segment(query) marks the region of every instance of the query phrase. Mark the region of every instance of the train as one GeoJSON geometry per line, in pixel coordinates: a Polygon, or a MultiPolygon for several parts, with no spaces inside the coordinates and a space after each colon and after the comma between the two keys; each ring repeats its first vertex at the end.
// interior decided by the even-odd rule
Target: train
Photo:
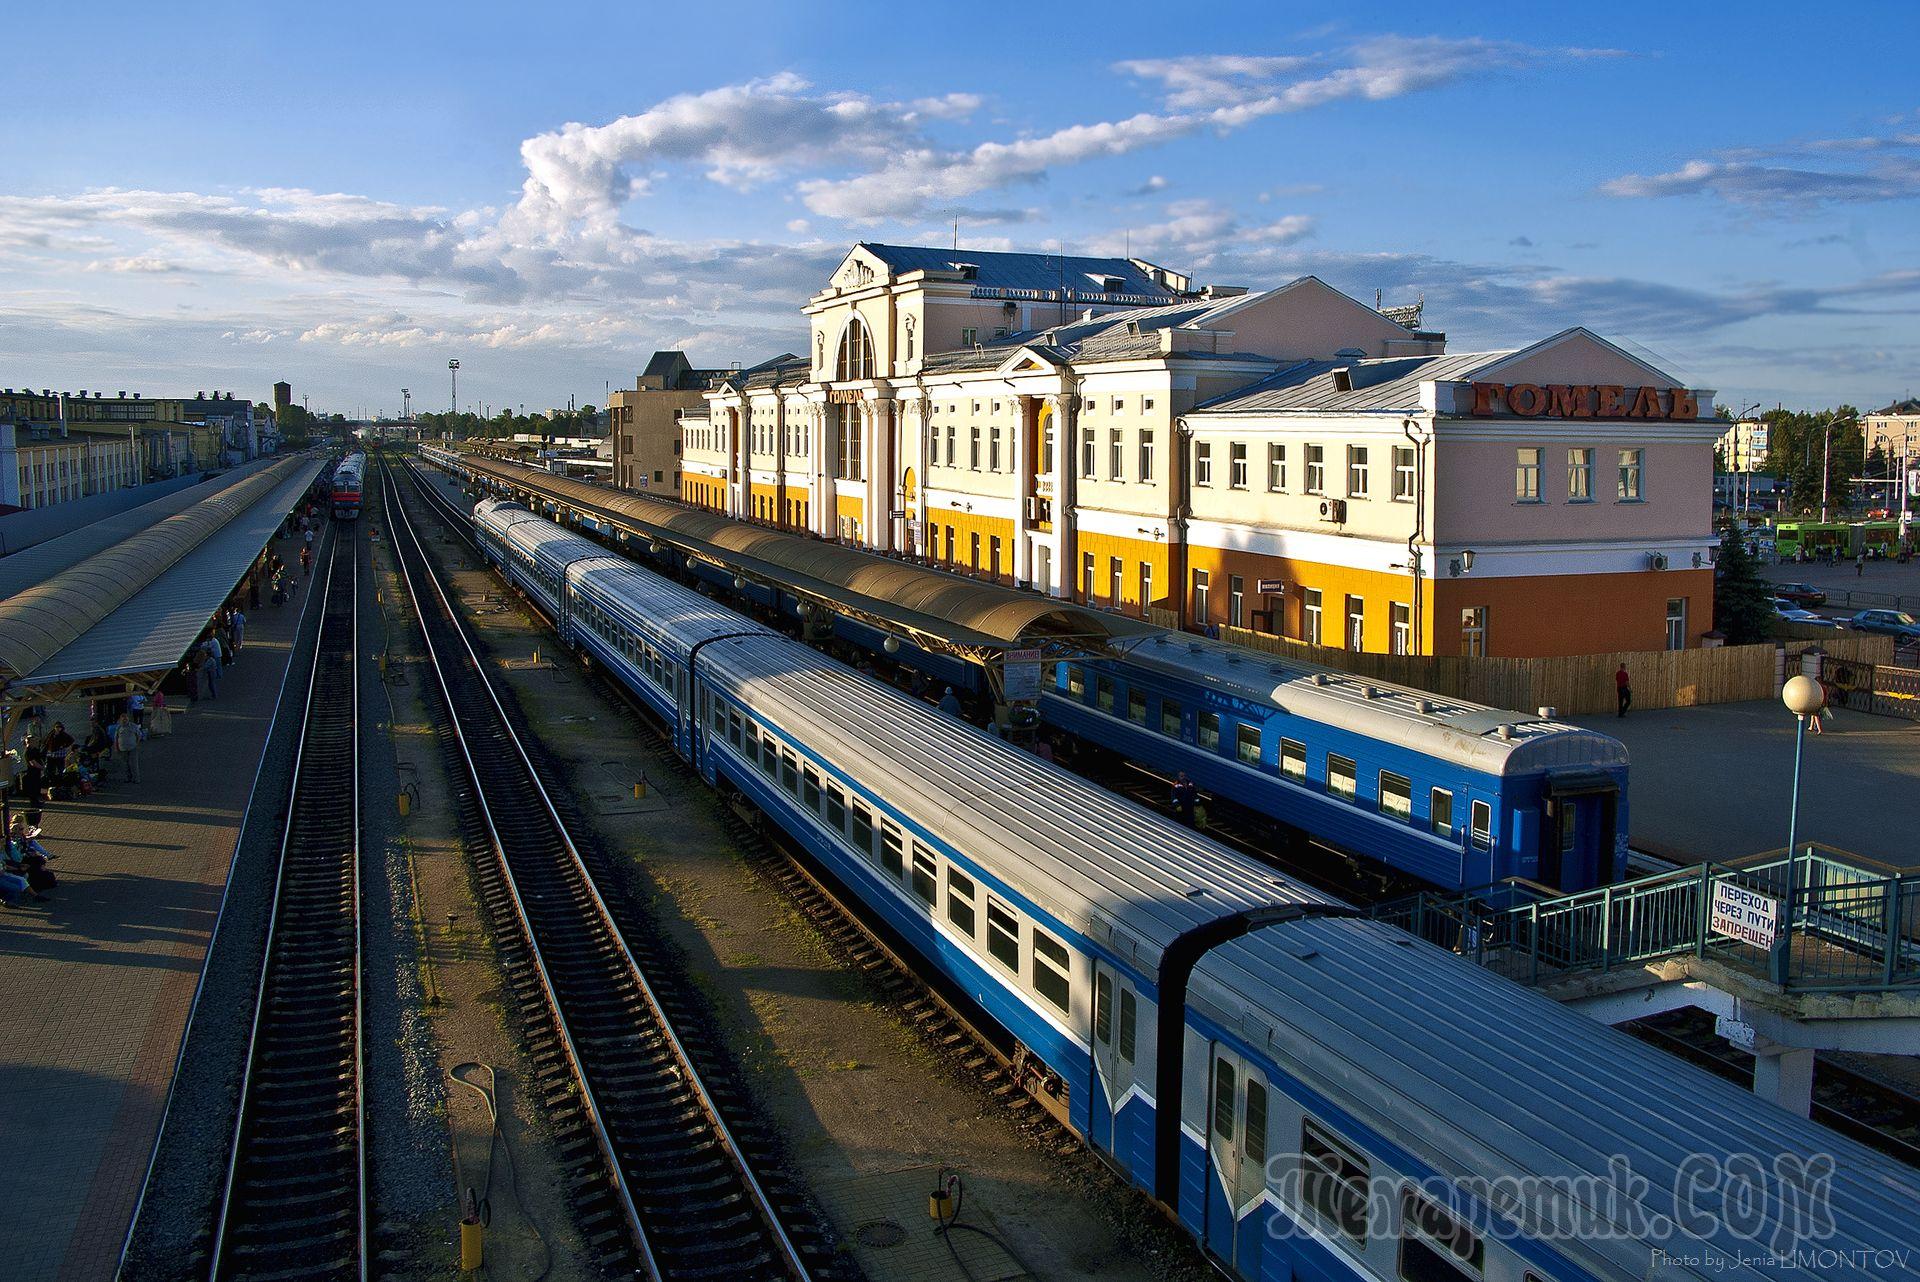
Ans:
{"type": "Polygon", "coordinates": [[[356,520],[361,509],[366,457],[363,452],[356,451],[347,455],[336,467],[329,481],[329,488],[332,512],[337,520],[356,520]]]}
{"type": "Polygon", "coordinates": [[[1609,1278],[1875,1278],[1911,1260],[1920,1176],[1890,1159],[1336,900],[932,708],[512,503],[486,498],[473,511],[482,554],[553,621],[558,633],[670,727],[673,746],[709,784],[756,806],[897,939],[918,966],[966,995],[1007,1047],[1019,1078],[1086,1146],[1167,1211],[1225,1271],[1247,1282],[1364,1277],[1429,1282],[1597,1282],[1609,1278]]]}

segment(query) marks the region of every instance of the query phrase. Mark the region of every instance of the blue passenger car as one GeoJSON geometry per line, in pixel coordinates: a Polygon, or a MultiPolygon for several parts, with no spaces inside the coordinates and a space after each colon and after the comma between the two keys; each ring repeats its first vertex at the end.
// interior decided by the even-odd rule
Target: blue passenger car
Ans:
{"type": "Polygon", "coordinates": [[[1619,741],[1565,722],[1495,710],[1171,632],[1159,632],[1116,646],[1113,656],[1057,663],[1042,700],[1043,717],[1081,737],[1167,772],[1185,771],[1199,786],[1249,807],[1336,849],[1366,855],[1434,886],[1461,891],[1514,876],[1572,891],[1606,883],[1624,875],[1626,851],[1626,753],[1619,741]]]}

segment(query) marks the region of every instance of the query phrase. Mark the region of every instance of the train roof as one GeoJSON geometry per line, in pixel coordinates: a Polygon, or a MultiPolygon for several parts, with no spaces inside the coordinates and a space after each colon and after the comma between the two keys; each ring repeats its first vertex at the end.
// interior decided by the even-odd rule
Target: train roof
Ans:
{"type": "Polygon", "coordinates": [[[682,658],[693,645],[718,637],[746,632],[767,632],[762,625],[688,588],[621,557],[605,554],[570,564],[567,574],[581,593],[682,658]]]}
{"type": "Polygon", "coordinates": [[[1229,695],[1370,737],[1397,742],[1414,751],[1492,773],[1518,774],[1560,766],[1591,768],[1627,764],[1626,748],[1616,739],[1568,722],[1476,704],[1413,688],[1363,678],[1344,671],[1177,632],[1157,630],[1147,635],[1113,642],[1109,648],[1128,660],[1229,695]]]}
{"type": "Polygon", "coordinates": [[[1163,950],[1184,932],[1211,920],[1274,905],[1336,902],[1158,816],[780,635],[715,642],[701,652],[701,661],[732,682],[737,695],[829,759],[870,762],[888,782],[886,801],[987,867],[1056,918],[1153,972],[1163,950]]]}
{"type": "MultiPolygon", "coordinates": [[[[1321,918],[1262,928],[1209,952],[1195,969],[1191,1000],[1284,1069],[1314,1084],[1333,1105],[1382,1138],[1370,1155],[1403,1176],[1410,1173],[1401,1153],[1448,1179],[1509,1176],[1582,1176],[1602,1188],[1620,1158],[1648,1182],[1638,1199],[1649,1213],[1672,1215],[1688,1162],[1756,1155],[1771,1181],[1777,1155],[1836,1158],[1831,1201],[1837,1233],[1827,1240],[1801,1239],[1793,1247],[1880,1250],[1911,1239],[1912,1208],[1920,1203],[1920,1174],[1574,1010],[1381,922],[1321,918]]],[[[1686,1237],[1660,1242],[1624,1231],[1616,1202],[1608,1199],[1588,1212],[1616,1227],[1564,1237],[1558,1246],[1600,1276],[1648,1276],[1650,1246],[1686,1255],[1686,1237]]],[[[1742,1240],[1723,1227],[1705,1238],[1730,1261],[1742,1261],[1740,1276],[1785,1277],[1793,1260],[1763,1260],[1783,1212],[1776,1201],[1757,1240],[1742,1240]]],[[[1538,1217],[1556,1206],[1533,1204],[1530,1236],[1550,1231],[1538,1217]]],[[[1700,1275],[1722,1275],[1696,1260],[1700,1275]]]]}

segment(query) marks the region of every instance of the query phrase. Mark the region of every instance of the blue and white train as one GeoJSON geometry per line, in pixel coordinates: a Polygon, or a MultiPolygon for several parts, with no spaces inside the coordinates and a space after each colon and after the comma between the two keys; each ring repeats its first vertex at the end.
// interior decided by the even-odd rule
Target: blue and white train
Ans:
{"type": "Polygon", "coordinates": [[[1719,1278],[1877,1277],[1911,1267],[1920,1179],[1891,1160],[1318,893],[857,673],[515,506],[483,500],[475,514],[485,553],[554,620],[563,639],[589,654],[673,727],[675,745],[712,784],[747,796],[1015,1043],[1030,1087],[1093,1149],[1174,1214],[1223,1267],[1242,1279],[1404,1279],[1408,1282],[1593,1282],[1617,1278],[1719,1278]]]}

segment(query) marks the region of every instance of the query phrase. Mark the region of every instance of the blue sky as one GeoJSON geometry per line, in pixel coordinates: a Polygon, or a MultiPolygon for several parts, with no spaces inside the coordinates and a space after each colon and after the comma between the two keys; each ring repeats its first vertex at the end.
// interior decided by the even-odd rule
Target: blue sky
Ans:
{"type": "Polygon", "coordinates": [[[9,19],[15,61],[0,137],[0,383],[173,393],[228,387],[262,398],[280,376],[325,408],[396,412],[402,385],[422,408],[445,404],[447,358],[462,360],[461,400],[543,407],[626,383],[655,346],[686,346],[697,363],[749,362],[805,342],[797,308],[855,239],[944,243],[958,220],[963,246],[1139,254],[1211,281],[1265,287],[1311,271],[1361,298],[1425,302],[1456,351],[1516,345],[1577,323],[1634,344],[1727,403],[1879,405],[1920,385],[1920,93],[1910,73],[1920,5],[1849,5],[1844,23],[1817,21],[1803,5],[1610,4],[1575,17],[1532,5],[1362,6],[1330,23],[1323,5],[795,6],[507,6],[482,2],[456,7],[340,4],[283,17],[262,6],[43,5],[9,19]]]}

